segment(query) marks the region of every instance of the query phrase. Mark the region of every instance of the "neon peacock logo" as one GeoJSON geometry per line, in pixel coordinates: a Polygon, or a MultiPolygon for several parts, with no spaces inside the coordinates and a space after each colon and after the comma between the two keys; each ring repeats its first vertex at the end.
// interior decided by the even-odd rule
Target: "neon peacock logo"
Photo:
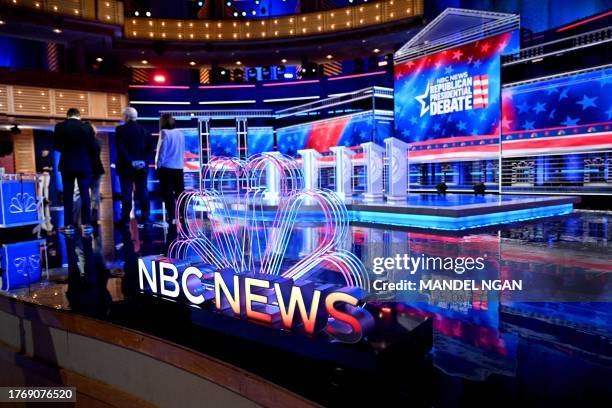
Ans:
{"type": "Polygon", "coordinates": [[[343,201],[331,190],[305,190],[301,168],[293,158],[275,153],[262,153],[243,161],[232,158],[214,158],[208,165],[203,178],[205,182],[203,189],[184,193],[178,200],[177,209],[180,219],[177,226],[178,238],[170,245],[167,258],[143,258],[139,260],[140,288],[174,298],[182,296],[193,304],[209,303],[219,310],[281,328],[311,334],[323,330],[335,339],[346,342],[357,342],[374,326],[374,320],[364,306],[370,282],[368,274],[359,258],[343,247],[348,231],[348,213],[343,201]],[[298,257],[289,254],[290,243],[305,215],[318,224],[319,236],[306,253],[302,251],[298,257]]]}
{"type": "Polygon", "coordinates": [[[28,193],[18,193],[12,197],[10,202],[9,211],[12,214],[31,212],[36,211],[37,207],[35,197],[28,193]]]}

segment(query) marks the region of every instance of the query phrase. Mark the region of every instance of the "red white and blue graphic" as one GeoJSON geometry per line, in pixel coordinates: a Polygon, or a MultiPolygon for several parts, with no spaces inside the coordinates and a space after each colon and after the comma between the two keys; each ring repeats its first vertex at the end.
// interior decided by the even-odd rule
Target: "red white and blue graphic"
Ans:
{"type": "Polygon", "coordinates": [[[248,150],[248,155],[252,155],[266,152],[270,152],[274,150],[274,129],[271,127],[249,127],[248,130],[247,142],[248,150]]]}
{"type": "Polygon", "coordinates": [[[395,121],[396,137],[408,142],[422,142],[455,137],[461,137],[468,141],[470,137],[497,135],[499,131],[500,109],[500,54],[512,48],[516,39],[512,31],[400,64],[395,67],[395,121]]]}
{"type": "Polygon", "coordinates": [[[183,170],[186,172],[195,172],[199,171],[200,164],[199,145],[199,134],[197,128],[184,128],[180,129],[184,136],[185,144],[184,162],[184,166],[183,170]]]}
{"type": "Polygon", "coordinates": [[[512,156],[555,152],[559,153],[589,151],[612,148],[612,66],[606,68],[512,86],[502,89],[503,108],[502,113],[503,154],[512,156]]]}
{"type": "Polygon", "coordinates": [[[238,155],[237,134],[235,128],[211,128],[209,139],[211,156],[234,157],[238,155]]]}
{"type": "Polygon", "coordinates": [[[380,144],[384,138],[391,136],[390,122],[376,119],[371,111],[363,113],[303,124],[277,129],[277,135],[278,151],[295,157],[299,149],[314,149],[322,153],[329,152],[332,146],[356,146],[362,143],[374,141],[380,144]]]}

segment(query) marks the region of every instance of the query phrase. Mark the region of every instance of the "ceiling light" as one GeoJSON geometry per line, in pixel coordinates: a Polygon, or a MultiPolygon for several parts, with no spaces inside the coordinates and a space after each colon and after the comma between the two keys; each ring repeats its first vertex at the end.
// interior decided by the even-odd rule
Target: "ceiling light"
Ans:
{"type": "Polygon", "coordinates": [[[283,58],[281,61],[283,64],[287,63],[287,60],[283,58]]]}
{"type": "Polygon", "coordinates": [[[0,25],[4,25],[5,23],[5,21],[4,20],[0,20],[0,25]]]}
{"type": "Polygon", "coordinates": [[[244,17],[245,15],[246,17],[246,11],[242,11],[241,15],[244,17]]]}
{"type": "Polygon", "coordinates": [[[136,11],[135,10],[134,15],[138,17],[140,13],[138,12],[140,11],[136,11]]]}
{"type": "Polygon", "coordinates": [[[329,54],[325,57],[328,59],[332,59],[334,57],[330,54],[329,54]]]}
{"type": "Polygon", "coordinates": [[[151,13],[152,12],[148,11],[144,14],[148,17],[151,17],[151,13]]]}
{"type": "Polygon", "coordinates": [[[233,14],[234,17],[238,17],[238,12],[236,11],[234,11],[233,14]]]}
{"type": "Polygon", "coordinates": [[[142,60],[141,63],[145,65],[149,63],[148,62],[147,60],[142,60]]]}
{"type": "Polygon", "coordinates": [[[103,62],[103,58],[102,57],[98,57],[97,56],[96,61],[100,63],[103,62]]]}
{"type": "Polygon", "coordinates": [[[189,64],[191,66],[195,66],[196,64],[196,62],[194,61],[190,61],[189,64]]]}
{"type": "Polygon", "coordinates": [[[56,29],[53,29],[53,32],[57,34],[63,33],[62,32],[62,30],[58,28],[54,28],[56,29]]]}
{"type": "Polygon", "coordinates": [[[380,51],[380,49],[376,48],[372,51],[375,53],[379,53],[380,51]]]}
{"type": "Polygon", "coordinates": [[[243,63],[240,61],[236,61],[236,65],[240,65],[243,63]]]}

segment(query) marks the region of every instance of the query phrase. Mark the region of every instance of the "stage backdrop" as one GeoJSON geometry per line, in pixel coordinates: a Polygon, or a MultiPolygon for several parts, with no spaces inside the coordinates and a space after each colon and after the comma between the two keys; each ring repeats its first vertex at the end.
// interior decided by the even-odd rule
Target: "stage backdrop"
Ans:
{"type": "Polygon", "coordinates": [[[411,144],[411,160],[426,154],[427,160],[479,158],[496,153],[498,149],[501,103],[500,69],[501,65],[500,57],[502,53],[509,52],[517,48],[518,37],[515,32],[509,32],[399,64],[395,68],[395,136],[411,144]]]}
{"type": "Polygon", "coordinates": [[[320,152],[329,152],[332,146],[357,146],[363,143],[373,141],[382,145],[384,139],[391,136],[391,130],[390,120],[376,119],[372,111],[297,125],[276,129],[278,150],[282,153],[297,157],[297,151],[301,149],[314,149],[320,152]]]}
{"type": "Polygon", "coordinates": [[[503,102],[502,127],[503,139],[502,153],[510,156],[591,151],[612,148],[611,126],[612,122],[612,67],[604,68],[505,87],[502,92],[503,102]]]}

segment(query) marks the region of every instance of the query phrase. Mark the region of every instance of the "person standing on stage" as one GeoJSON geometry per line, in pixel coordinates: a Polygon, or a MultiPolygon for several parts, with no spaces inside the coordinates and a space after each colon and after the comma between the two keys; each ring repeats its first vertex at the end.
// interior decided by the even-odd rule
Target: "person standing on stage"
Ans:
{"type": "Polygon", "coordinates": [[[95,139],[94,132],[91,126],[81,121],[79,109],[71,108],[67,110],[67,120],[55,125],[53,148],[60,153],[59,170],[62,177],[64,206],[64,232],[71,233],[75,230],[71,221],[73,212],[73,194],[76,180],[81,198],[81,219],[84,227],[83,232],[88,233],[92,231],[91,225],[90,200],[89,190],[92,176],[92,158],[95,153],[95,139]]]}
{"type": "Polygon", "coordinates": [[[41,226],[41,228],[47,231],[51,231],[53,228],[51,221],[49,206],[50,204],[49,191],[51,175],[54,166],[53,157],[49,149],[45,147],[41,150],[41,154],[36,163],[36,168],[38,176],[38,196],[41,198],[43,206],[44,221],[41,226]]]}
{"type": "Polygon", "coordinates": [[[43,198],[45,206],[50,203],[49,196],[49,189],[51,173],[53,169],[53,158],[50,154],[49,149],[45,148],[41,149],[41,154],[39,158],[36,162],[37,172],[39,175],[39,196],[43,198]]]}
{"type": "Polygon", "coordinates": [[[121,111],[124,124],[117,127],[115,137],[117,149],[117,157],[116,170],[120,180],[122,196],[121,223],[125,226],[129,225],[132,206],[132,196],[134,192],[140,206],[143,223],[148,224],[149,220],[150,206],[149,196],[147,188],[147,179],[148,165],[151,154],[150,136],[144,128],[136,122],[137,118],[137,111],[130,106],[121,111]]]}
{"type": "MultiPolygon", "coordinates": [[[[94,224],[97,224],[99,219],[100,204],[101,198],[100,194],[101,180],[105,172],[101,159],[101,141],[96,137],[95,140],[95,153],[92,159],[92,171],[91,194],[91,204],[92,220],[94,224]]],[[[97,129],[93,124],[92,127],[97,136],[97,129]]]]}
{"type": "Polygon", "coordinates": [[[160,135],[158,140],[156,158],[155,162],[160,185],[161,192],[168,216],[168,223],[173,226],[176,222],[175,215],[176,198],[184,191],[183,169],[184,163],[185,141],[183,133],[179,130],[175,129],[176,123],[171,114],[165,113],[160,118],[160,135]]]}

